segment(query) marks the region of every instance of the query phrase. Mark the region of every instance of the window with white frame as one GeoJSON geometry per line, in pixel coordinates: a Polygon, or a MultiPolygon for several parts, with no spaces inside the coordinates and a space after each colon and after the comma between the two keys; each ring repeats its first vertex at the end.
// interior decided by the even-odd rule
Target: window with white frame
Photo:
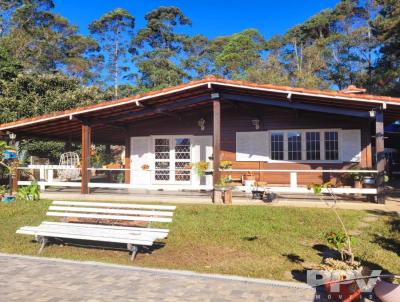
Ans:
{"type": "Polygon", "coordinates": [[[275,133],[271,133],[271,159],[274,160],[284,160],[284,133],[282,132],[273,132],[275,133]]]}
{"type": "Polygon", "coordinates": [[[288,144],[288,160],[301,160],[302,158],[302,137],[301,132],[295,131],[290,131],[292,132],[288,132],[287,136],[288,144]]]}
{"type": "Polygon", "coordinates": [[[312,131],[314,132],[306,132],[306,160],[320,160],[321,158],[321,151],[320,136],[320,132],[312,131]]]}
{"type": "Polygon", "coordinates": [[[324,133],[325,149],[325,160],[338,160],[339,158],[339,149],[338,132],[336,131],[327,131],[324,133]]]}
{"type": "Polygon", "coordinates": [[[279,130],[270,132],[270,148],[271,160],[281,161],[285,160],[290,161],[339,161],[339,130],[324,129],[312,130],[300,130],[294,129],[285,131],[279,130]]]}

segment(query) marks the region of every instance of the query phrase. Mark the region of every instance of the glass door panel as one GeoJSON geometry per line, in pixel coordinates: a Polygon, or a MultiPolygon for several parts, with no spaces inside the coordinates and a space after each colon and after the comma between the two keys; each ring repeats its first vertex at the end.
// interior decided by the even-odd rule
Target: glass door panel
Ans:
{"type": "Polygon", "coordinates": [[[179,183],[186,182],[190,182],[191,178],[191,170],[190,166],[191,162],[191,143],[189,138],[175,138],[175,181],[179,183]]]}
{"type": "Polygon", "coordinates": [[[155,151],[155,171],[154,175],[155,181],[160,182],[170,182],[170,166],[171,168],[170,161],[171,157],[170,155],[171,151],[170,144],[170,139],[166,139],[155,139],[155,145],[154,143],[155,151]]]}

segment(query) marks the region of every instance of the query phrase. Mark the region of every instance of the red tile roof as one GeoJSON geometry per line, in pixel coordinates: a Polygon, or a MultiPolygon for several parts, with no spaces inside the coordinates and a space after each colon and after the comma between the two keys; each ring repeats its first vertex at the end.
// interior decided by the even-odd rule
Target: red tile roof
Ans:
{"type": "Polygon", "coordinates": [[[353,94],[346,92],[327,90],[310,89],[293,87],[268,84],[260,84],[243,81],[229,80],[212,76],[208,76],[203,79],[193,81],[175,86],[162,89],[139,94],[121,99],[110,101],[105,101],[92,105],[81,107],[59,112],[55,112],[35,117],[23,119],[8,123],[0,124],[0,130],[5,130],[20,125],[34,123],[50,119],[55,119],[61,117],[83,113],[121,105],[137,101],[140,101],[165,94],[173,93],[203,85],[209,84],[231,86],[246,89],[256,89],[274,92],[300,94],[325,98],[340,98],[344,100],[364,101],[374,101],[378,103],[385,102],[400,106],[400,98],[384,96],[379,96],[364,94],[353,94]]]}

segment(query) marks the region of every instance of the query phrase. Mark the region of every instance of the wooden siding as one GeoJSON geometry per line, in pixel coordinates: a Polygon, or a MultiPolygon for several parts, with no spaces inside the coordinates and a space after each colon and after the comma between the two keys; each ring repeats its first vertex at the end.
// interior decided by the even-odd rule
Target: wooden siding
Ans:
{"type": "MultiPolygon", "coordinates": [[[[250,120],[256,118],[260,119],[260,131],[296,129],[327,129],[331,128],[354,129],[361,129],[361,138],[362,148],[360,165],[364,167],[372,167],[370,124],[368,120],[326,114],[306,112],[267,106],[234,104],[221,102],[221,160],[229,160],[233,162],[233,169],[343,169],[354,165],[354,163],[283,163],[261,162],[236,162],[236,132],[243,131],[256,131],[250,120]]],[[[210,104],[206,107],[193,109],[189,112],[179,112],[180,119],[167,116],[159,118],[135,123],[130,125],[129,136],[172,135],[212,135],[212,108],[210,104]],[[205,130],[201,131],[196,122],[202,118],[206,119],[205,130]]],[[[272,184],[288,184],[290,179],[289,173],[274,173],[264,172],[256,174],[257,179],[272,184]]],[[[329,179],[330,175],[322,175],[318,173],[298,173],[298,184],[302,185],[319,182],[329,179]]],[[[239,178],[244,172],[229,173],[234,178],[239,178]]]]}

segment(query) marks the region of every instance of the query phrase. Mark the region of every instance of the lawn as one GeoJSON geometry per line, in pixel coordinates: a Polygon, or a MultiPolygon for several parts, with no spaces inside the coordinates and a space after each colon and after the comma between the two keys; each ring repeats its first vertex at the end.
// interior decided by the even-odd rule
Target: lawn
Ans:
{"type": "MultiPolygon", "coordinates": [[[[212,273],[218,273],[285,280],[290,280],[305,268],[318,264],[321,260],[320,247],[325,244],[324,233],[333,230],[339,230],[339,225],[330,209],[319,209],[255,206],[183,205],[178,205],[173,223],[169,225],[171,231],[168,239],[151,253],[140,253],[133,264],[141,266],[181,269],[212,273]]],[[[400,273],[400,245],[399,218],[394,215],[380,214],[378,220],[370,223],[357,238],[355,252],[365,264],[371,267],[379,267],[392,272],[400,273]]],[[[26,225],[37,225],[44,220],[51,220],[44,215],[51,201],[42,200],[38,202],[17,202],[9,204],[0,203],[0,252],[35,255],[39,247],[30,236],[14,234],[17,228],[26,225]]],[[[46,247],[42,256],[81,260],[90,260],[132,265],[123,246],[118,250],[72,245],[62,246],[55,244],[46,247]]],[[[368,215],[366,211],[340,210],[340,213],[349,229],[357,229],[360,221],[368,215]]]]}

